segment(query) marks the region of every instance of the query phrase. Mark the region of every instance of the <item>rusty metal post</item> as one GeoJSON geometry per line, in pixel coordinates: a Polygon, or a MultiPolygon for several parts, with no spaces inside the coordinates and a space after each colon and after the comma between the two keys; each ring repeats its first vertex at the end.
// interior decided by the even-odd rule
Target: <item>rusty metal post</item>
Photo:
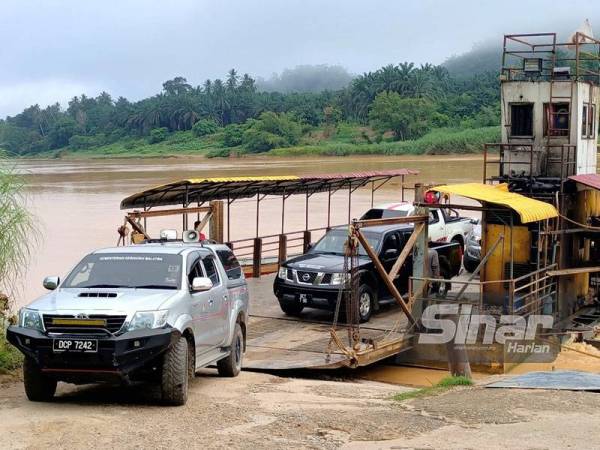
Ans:
{"type": "Polygon", "coordinates": [[[260,278],[261,274],[261,266],[262,242],[262,238],[254,238],[253,252],[253,256],[252,275],[254,278],[260,278]]]}
{"type": "Polygon", "coordinates": [[[230,217],[230,208],[231,202],[229,194],[227,197],[227,239],[228,241],[231,240],[230,231],[230,222],[231,224],[230,217]]]}
{"type": "Polygon", "coordinates": [[[285,229],[284,231],[285,225],[285,208],[286,196],[285,189],[282,198],[282,209],[281,228],[281,232],[282,234],[285,233],[285,229]]]}
{"type": "Polygon", "coordinates": [[[404,184],[405,180],[405,176],[403,174],[401,177],[401,201],[404,202],[405,200],[405,188],[404,184]]]}
{"type": "Polygon", "coordinates": [[[348,224],[350,224],[351,220],[351,208],[352,190],[352,184],[353,183],[349,182],[348,201],[348,224]]]}
{"type": "Polygon", "coordinates": [[[307,230],[305,230],[303,234],[303,253],[306,253],[309,249],[309,248],[311,241],[311,232],[307,230]]]}
{"type": "Polygon", "coordinates": [[[278,255],[278,264],[281,265],[287,258],[287,237],[285,234],[281,234],[280,236],[279,234],[278,255]]]}
{"type": "Polygon", "coordinates": [[[306,193],[305,206],[305,230],[308,230],[309,226],[308,227],[309,215],[309,194],[307,189],[306,193]]]}
{"type": "Polygon", "coordinates": [[[256,236],[258,239],[259,233],[259,225],[260,205],[260,191],[257,192],[256,212],[256,236]]]}
{"type": "Polygon", "coordinates": [[[210,201],[211,214],[209,224],[209,234],[210,238],[220,243],[224,241],[223,213],[223,202],[219,200],[217,201],[210,201]]]}
{"type": "Polygon", "coordinates": [[[331,225],[331,185],[328,190],[328,195],[327,214],[327,230],[329,230],[331,225]]]}

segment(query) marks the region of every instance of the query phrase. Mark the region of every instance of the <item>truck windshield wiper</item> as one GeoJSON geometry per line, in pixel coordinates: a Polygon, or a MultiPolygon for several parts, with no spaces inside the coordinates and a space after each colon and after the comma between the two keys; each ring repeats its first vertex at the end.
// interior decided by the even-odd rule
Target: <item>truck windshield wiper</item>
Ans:
{"type": "Polygon", "coordinates": [[[176,289],[176,287],[174,286],[165,285],[155,284],[150,284],[146,285],[134,286],[134,288],[141,289],[176,289]]]}

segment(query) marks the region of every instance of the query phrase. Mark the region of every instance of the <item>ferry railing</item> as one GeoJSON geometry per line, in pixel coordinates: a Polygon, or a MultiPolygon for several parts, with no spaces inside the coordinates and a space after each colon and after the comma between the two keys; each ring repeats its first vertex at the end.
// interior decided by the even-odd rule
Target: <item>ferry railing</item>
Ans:
{"type": "Polygon", "coordinates": [[[310,249],[310,245],[316,237],[319,237],[334,226],[329,226],[289,232],[235,240],[226,243],[235,253],[237,257],[242,263],[249,260],[251,261],[252,273],[252,277],[259,277],[261,273],[266,273],[276,271],[278,266],[290,256],[290,250],[299,249],[293,254],[301,254],[305,253],[310,249]]]}
{"type": "Polygon", "coordinates": [[[551,170],[551,164],[559,168],[559,176],[562,180],[576,173],[576,146],[572,144],[545,144],[538,148],[534,148],[532,144],[498,143],[484,143],[483,182],[486,183],[499,178],[511,177],[510,171],[514,170],[514,166],[524,167],[525,178],[532,178],[536,176],[548,176],[551,170]],[[489,168],[492,164],[498,166],[497,175],[489,175],[489,168]],[[515,160],[512,156],[519,153],[522,153],[528,156],[525,160],[515,160]],[[498,154],[497,158],[490,158],[490,154],[498,154]],[[543,157],[543,160],[536,159],[536,154],[543,157]],[[534,166],[539,163],[538,171],[534,166]]]}
{"type": "Polygon", "coordinates": [[[507,279],[487,281],[472,281],[456,279],[448,280],[430,277],[409,277],[409,297],[411,304],[420,301],[431,303],[440,303],[438,302],[465,304],[474,306],[481,312],[492,315],[512,314],[526,317],[532,314],[548,313],[551,309],[552,315],[556,313],[557,282],[555,277],[548,275],[548,271],[556,269],[557,264],[553,264],[513,279],[507,279]],[[451,283],[452,287],[443,297],[427,288],[417,293],[414,286],[431,286],[437,283],[451,283]],[[504,292],[504,300],[500,306],[486,299],[486,287],[496,286],[495,292],[504,292]]]}

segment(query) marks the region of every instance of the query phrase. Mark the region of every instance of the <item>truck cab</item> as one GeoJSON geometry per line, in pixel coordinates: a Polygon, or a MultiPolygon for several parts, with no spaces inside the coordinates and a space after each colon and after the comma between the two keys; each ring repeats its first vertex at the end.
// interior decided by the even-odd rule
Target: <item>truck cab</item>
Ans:
{"type": "MultiPolygon", "coordinates": [[[[457,242],[463,250],[467,237],[473,228],[474,219],[466,217],[461,217],[457,211],[449,208],[429,208],[429,214],[428,235],[433,242],[457,242]]],[[[415,207],[413,203],[409,202],[401,202],[399,203],[388,203],[375,206],[366,212],[360,219],[374,219],[403,217],[415,215],[415,207]]]]}
{"type": "Polygon", "coordinates": [[[50,292],[20,310],[18,324],[8,328],[7,337],[25,356],[24,368],[25,391],[31,401],[45,401],[53,398],[58,381],[76,383],[105,382],[130,383],[140,381],[156,382],[160,385],[163,400],[170,404],[180,405],[186,403],[189,378],[200,368],[215,364],[222,376],[235,376],[240,372],[245,344],[248,309],[248,289],[240,266],[230,249],[223,245],[204,245],[199,243],[159,242],[98,250],[84,257],[62,281],[57,277],[47,277],[43,284],[50,292]]]}

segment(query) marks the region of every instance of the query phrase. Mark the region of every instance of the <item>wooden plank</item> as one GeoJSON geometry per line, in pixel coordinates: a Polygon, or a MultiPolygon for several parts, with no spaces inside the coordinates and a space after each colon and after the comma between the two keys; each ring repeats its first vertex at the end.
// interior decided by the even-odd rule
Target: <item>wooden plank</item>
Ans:
{"type": "Polygon", "coordinates": [[[378,219],[358,220],[352,222],[355,227],[363,227],[376,226],[391,225],[411,223],[423,223],[428,221],[429,217],[422,215],[417,215],[413,216],[409,216],[393,218],[378,219]]]}
{"type": "Polygon", "coordinates": [[[587,273],[600,272],[600,266],[596,266],[592,267],[587,267],[573,268],[554,270],[547,271],[547,275],[552,276],[562,276],[580,274],[587,273]]]}
{"type": "Polygon", "coordinates": [[[389,291],[401,307],[403,311],[412,325],[416,325],[416,321],[412,315],[405,302],[393,283],[389,279],[385,270],[378,257],[360,230],[356,230],[356,235],[361,244],[373,262],[376,269],[382,278],[389,291]]]}
{"type": "Polygon", "coordinates": [[[415,243],[419,235],[423,230],[425,226],[425,223],[420,223],[415,226],[415,228],[413,232],[407,241],[400,254],[398,258],[394,264],[388,276],[388,277],[392,283],[405,261],[412,250],[415,243]]]}
{"type": "Polygon", "coordinates": [[[261,266],[262,260],[261,262],[262,248],[262,238],[255,238],[253,248],[253,265],[252,276],[255,278],[259,278],[261,275],[261,266]]]}

